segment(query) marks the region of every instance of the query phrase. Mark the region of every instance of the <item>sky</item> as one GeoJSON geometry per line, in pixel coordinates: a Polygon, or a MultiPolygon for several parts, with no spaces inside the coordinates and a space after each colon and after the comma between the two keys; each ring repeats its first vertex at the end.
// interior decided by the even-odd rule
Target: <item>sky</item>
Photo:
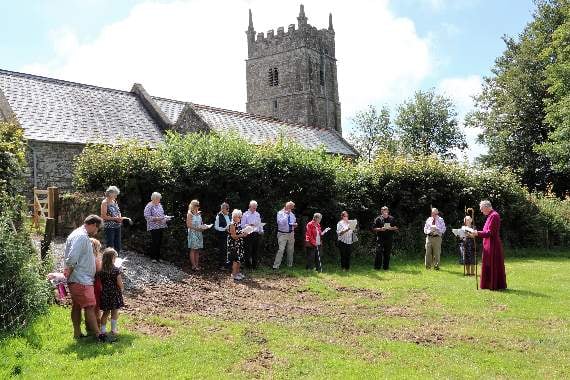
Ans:
{"type": "MultiPolygon", "coordinates": [[[[0,0],[0,68],[107,87],[128,90],[136,83],[140,83],[153,95],[236,110],[245,111],[246,92],[245,77],[245,60],[247,56],[246,30],[248,22],[248,9],[252,9],[254,26],[258,33],[295,23],[299,12],[299,1],[225,0],[22,0],[18,1],[0,0]]],[[[480,89],[482,78],[489,75],[494,61],[504,50],[503,35],[516,36],[531,19],[534,8],[533,0],[303,0],[309,23],[320,29],[328,27],[328,15],[332,12],[335,31],[339,92],[342,110],[343,135],[348,136],[352,130],[351,118],[369,105],[387,105],[394,112],[398,104],[412,96],[415,91],[433,88],[454,101],[460,120],[473,107],[472,98],[480,89]]],[[[470,160],[487,150],[474,142],[479,130],[464,129],[470,147],[466,155],[470,160]]]]}

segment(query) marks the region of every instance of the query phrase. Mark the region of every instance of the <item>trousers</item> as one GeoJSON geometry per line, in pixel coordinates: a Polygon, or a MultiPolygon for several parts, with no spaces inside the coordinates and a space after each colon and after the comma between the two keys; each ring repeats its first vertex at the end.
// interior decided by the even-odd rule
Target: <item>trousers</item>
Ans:
{"type": "Polygon", "coordinates": [[[392,241],[377,241],[375,258],[374,265],[374,269],[381,269],[387,270],[389,269],[389,265],[392,247],[392,241]]]}
{"type": "Polygon", "coordinates": [[[442,237],[440,236],[434,236],[426,235],[425,252],[426,250],[425,257],[425,264],[429,269],[432,265],[436,268],[439,268],[441,251],[442,237]]]}
{"type": "Polygon", "coordinates": [[[104,229],[105,241],[106,247],[114,248],[117,252],[118,253],[120,253],[122,248],[121,243],[121,227],[117,227],[119,228],[106,228],[104,229]]]}
{"type": "Polygon", "coordinates": [[[280,267],[285,249],[287,252],[287,266],[291,267],[293,266],[294,244],[295,240],[294,236],[294,232],[289,233],[285,233],[277,232],[278,245],[278,249],[273,266],[274,269],[278,269],[280,267]]]}

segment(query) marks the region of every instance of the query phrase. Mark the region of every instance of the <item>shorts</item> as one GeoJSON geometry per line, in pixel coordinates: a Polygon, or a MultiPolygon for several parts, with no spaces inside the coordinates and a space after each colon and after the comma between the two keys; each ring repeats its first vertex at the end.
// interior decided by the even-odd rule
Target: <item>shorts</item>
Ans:
{"type": "Polygon", "coordinates": [[[92,307],[96,305],[96,301],[94,291],[94,285],[85,285],[78,283],[69,283],[68,286],[71,296],[72,301],[74,305],[78,305],[79,307],[84,308],[92,307]]]}

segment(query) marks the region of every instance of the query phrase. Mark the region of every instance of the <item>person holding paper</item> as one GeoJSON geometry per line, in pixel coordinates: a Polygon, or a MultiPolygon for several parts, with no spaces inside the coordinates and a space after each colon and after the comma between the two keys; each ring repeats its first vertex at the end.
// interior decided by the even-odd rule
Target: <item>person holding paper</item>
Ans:
{"type": "Polygon", "coordinates": [[[338,242],[337,240],[338,247],[340,251],[341,267],[343,271],[348,271],[350,268],[350,263],[352,251],[353,237],[353,231],[350,227],[349,221],[349,215],[346,211],[342,211],[340,220],[337,224],[337,234],[338,242]]]}
{"type": "Polygon", "coordinates": [[[192,200],[189,205],[187,216],[188,240],[189,258],[192,270],[196,271],[201,270],[199,263],[199,254],[203,247],[203,232],[204,228],[201,215],[201,211],[199,211],[200,205],[199,200],[192,200]]]}
{"type": "Polygon", "coordinates": [[[255,229],[244,238],[245,248],[245,263],[248,268],[253,269],[257,269],[258,261],[258,253],[260,242],[260,238],[264,231],[261,221],[261,217],[257,209],[258,203],[253,199],[249,204],[249,209],[243,213],[241,220],[241,227],[244,228],[250,226],[255,229]]]}
{"type": "Polygon", "coordinates": [[[306,230],[305,238],[306,252],[306,259],[307,257],[306,269],[318,270],[322,272],[322,267],[320,255],[321,242],[321,238],[324,234],[321,228],[320,223],[322,219],[322,214],[318,213],[315,213],[312,220],[306,224],[306,230]]]}
{"type": "Polygon", "coordinates": [[[277,225],[278,233],[277,231],[278,249],[273,266],[273,270],[278,270],[281,264],[285,249],[287,249],[287,267],[293,267],[294,244],[295,240],[294,235],[294,231],[298,224],[297,224],[295,216],[292,212],[295,206],[294,202],[289,201],[285,204],[284,208],[277,213],[277,225]]]}
{"type": "Polygon", "coordinates": [[[225,202],[220,205],[220,212],[216,216],[214,225],[215,233],[218,245],[218,252],[220,259],[220,270],[226,270],[229,263],[227,261],[227,244],[228,228],[231,223],[229,213],[229,204],[225,202]]]}
{"type": "Polygon", "coordinates": [[[244,238],[247,234],[242,231],[241,225],[242,211],[235,208],[232,213],[232,222],[229,226],[229,233],[227,239],[228,252],[227,261],[232,263],[232,269],[231,278],[235,281],[239,281],[244,279],[243,275],[240,271],[241,262],[243,261],[245,249],[244,248],[244,238]]]}
{"type": "Polygon", "coordinates": [[[116,199],[120,192],[116,186],[109,186],[105,192],[105,198],[102,200],[100,208],[100,216],[104,221],[104,225],[105,241],[106,247],[114,248],[120,255],[121,251],[121,230],[123,218],[116,199]]]}
{"type": "Polygon", "coordinates": [[[492,207],[491,202],[487,200],[480,201],[480,210],[487,218],[482,231],[474,231],[470,236],[483,238],[483,249],[482,264],[480,285],[480,289],[501,290],[507,288],[503,249],[500,234],[500,216],[492,207]]]}
{"type": "MultiPolygon", "coordinates": [[[[465,266],[465,273],[467,276],[471,276],[475,275],[475,264],[474,239],[467,235],[461,238],[461,248],[463,263],[465,266]]],[[[464,221],[464,227],[470,228],[474,228],[472,222],[472,218],[469,216],[465,216],[464,221]]]]}
{"type": "Polygon", "coordinates": [[[372,231],[376,233],[376,249],[374,265],[374,269],[378,270],[382,268],[388,271],[393,241],[394,232],[398,231],[396,224],[395,218],[389,214],[389,209],[386,205],[381,208],[381,214],[375,218],[372,228],[372,231]]]}
{"type": "Polygon", "coordinates": [[[424,227],[424,232],[426,236],[425,251],[425,267],[430,270],[432,265],[434,266],[435,270],[439,270],[442,240],[442,236],[446,230],[444,219],[439,216],[439,212],[437,208],[432,208],[430,217],[426,221],[424,227]]]}
{"type": "Polygon", "coordinates": [[[167,223],[171,218],[165,215],[161,202],[161,194],[157,192],[153,192],[151,196],[151,201],[146,206],[144,210],[144,216],[147,222],[147,231],[149,231],[151,235],[150,255],[152,259],[152,262],[156,263],[161,258],[161,248],[163,229],[167,227],[167,223]]]}

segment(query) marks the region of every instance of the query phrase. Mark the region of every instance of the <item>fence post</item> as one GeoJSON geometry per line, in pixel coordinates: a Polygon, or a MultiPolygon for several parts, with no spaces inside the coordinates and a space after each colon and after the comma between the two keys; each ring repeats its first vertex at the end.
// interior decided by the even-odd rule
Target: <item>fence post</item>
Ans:
{"type": "Polygon", "coordinates": [[[59,208],[59,192],[57,187],[48,187],[48,218],[54,218],[54,234],[58,233],[59,208]]]}
{"type": "Polygon", "coordinates": [[[45,223],[45,229],[44,236],[41,242],[41,259],[43,260],[47,254],[48,251],[50,247],[54,235],[55,229],[55,224],[56,224],[54,219],[47,217],[45,223]]]}

